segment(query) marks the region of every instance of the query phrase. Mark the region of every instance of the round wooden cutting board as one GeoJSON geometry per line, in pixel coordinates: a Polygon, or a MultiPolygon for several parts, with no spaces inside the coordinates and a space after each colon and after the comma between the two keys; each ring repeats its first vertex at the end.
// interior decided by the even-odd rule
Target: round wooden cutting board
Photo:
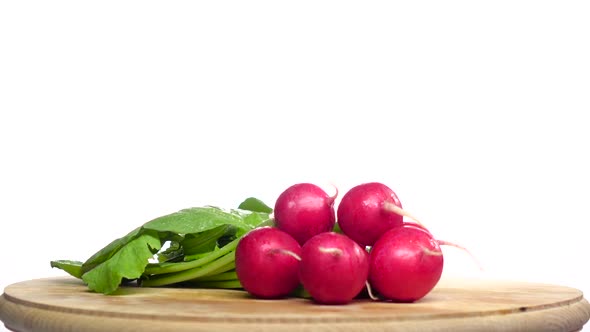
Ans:
{"type": "Polygon", "coordinates": [[[333,306],[319,305],[305,299],[261,300],[253,299],[244,291],[198,289],[125,287],[109,296],[90,292],[81,281],[68,277],[25,281],[8,286],[0,299],[0,318],[8,329],[15,331],[200,331],[371,331],[579,331],[590,317],[590,305],[579,290],[562,286],[519,282],[471,280],[442,280],[432,292],[416,303],[405,304],[359,300],[347,305],[333,306]]]}

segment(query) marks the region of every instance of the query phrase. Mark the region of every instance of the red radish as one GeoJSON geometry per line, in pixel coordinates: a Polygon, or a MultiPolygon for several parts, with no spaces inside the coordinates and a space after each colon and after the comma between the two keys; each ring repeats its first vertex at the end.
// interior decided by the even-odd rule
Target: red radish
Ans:
{"type": "Polygon", "coordinates": [[[400,214],[402,205],[395,192],[384,184],[376,182],[371,182],[358,185],[349,190],[342,198],[337,211],[338,223],[344,234],[363,246],[371,246],[388,230],[402,225],[404,217],[400,214]]]}
{"type": "Polygon", "coordinates": [[[316,185],[308,183],[300,183],[287,188],[277,199],[274,210],[274,216],[277,228],[286,232],[292,236],[302,245],[310,238],[320,233],[331,231],[335,224],[335,216],[334,203],[337,193],[333,196],[329,196],[326,192],[316,185]]]}
{"type": "Polygon", "coordinates": [[[262,227],[253,230],[242,237],[237,246],[235,254],[236,274],[243,288],[255,297],[264,298],[278,298],[286,296],[299,286],[299,279],[298,275],[299,263],[298,257],[301,253],[301,248],[297,241],[288,234],[276,228],[268,227],[262,227]]]}
{"type": "Polygon", "coordinates": [[[302,285],[316,302],[326,304],[344,304],[349,302],[360,293],[366,284],[369,271],[369,256],[366,250],[344,235],[332,232],[326,232],[314,236],[303,245],[302,250],[299,274],[302,285]]]}
{"type": "Polygon", "coordinates": [[[429,293],[437,284],[442,274],[444,259],[438,242],[426,230],[411,226],[393,228],[388,231],[375,243],[370,252],[370,263],[369,282],[372,288],[378,292],[384,299],[399,302],[411,302],[419,300],[429,293]]]}

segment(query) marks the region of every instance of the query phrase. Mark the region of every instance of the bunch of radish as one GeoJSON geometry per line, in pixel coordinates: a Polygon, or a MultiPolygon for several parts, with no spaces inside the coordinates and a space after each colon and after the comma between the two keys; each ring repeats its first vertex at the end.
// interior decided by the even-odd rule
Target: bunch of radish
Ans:
{"type": "Polygon", "coordinates": [[[440,245],[450,243],[439,241],[419,222],[405,221],[404,216],[416,220],[402,209],[402,204],[394,191],[382,183],[373,182],[362,184],[352,188],[343,196],[336,212],[334,205],[337,193],[331,197],[318,186],[308,183],[296,184],[286,189],[276,200],[274,211],[275,227],[265,227],[254,229],[243,237],[237,245],[235,259],[237,276],[243,288],[257,298],[279,298],[289,296],[300,284],[316,302],[324,304],[346,304],[358,296],[366,286],[369,295],[372,299],[400,302],[414,302],[426,296],[438,283],[443,271],[443,256],[440,245]],[[334,232],[336,221],[342,233],[334,232]]]}

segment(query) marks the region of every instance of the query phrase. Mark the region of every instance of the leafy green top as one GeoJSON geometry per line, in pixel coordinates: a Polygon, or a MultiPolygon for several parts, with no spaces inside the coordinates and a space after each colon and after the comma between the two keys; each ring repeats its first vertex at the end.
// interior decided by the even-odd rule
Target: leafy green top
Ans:
{"type": "Polygon", "coordinates": [[[217,250],[226,243],[242,236],[249,231],[268,222],[272,210],[258,199],[249,198],[241,204],[239,209],[225,210],[211,206],[189,208],[151,220],[122,237],[113,241],[82,263],[77,261],[61,260],[52,261],[51,266],[62,270],[77,278],[81,278],[91,290],[106,294],[110,294],[116,291],[124,279],[132,280],[142,277],[151,258],[160,251],[166,242],[170,242],[174,244],[161,257],[174,257],[174,253],[201,254],[217,250]]]}

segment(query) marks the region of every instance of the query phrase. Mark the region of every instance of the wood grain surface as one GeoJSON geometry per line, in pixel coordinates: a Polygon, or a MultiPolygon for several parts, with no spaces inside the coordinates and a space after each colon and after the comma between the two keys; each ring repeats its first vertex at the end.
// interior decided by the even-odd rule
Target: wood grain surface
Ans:
{"type": "Polygon", "coordinates": [[[590,317],[590,305],[579,290],[556,285],[504,281],[443,279],[427,297],[415,303],[405,304],[359,300],[347,305],[334,306],[318,305],[307,299],[256,300],[243,291],[198,289],[123,287],[116,294],[107,296],[90,292],[81,281],[68,277],[25,281],[8,286],[0,299],[0,318],[8,329],[15,331],[163,331],[330,331],[505,331],[579,331],[590,317]]]}

